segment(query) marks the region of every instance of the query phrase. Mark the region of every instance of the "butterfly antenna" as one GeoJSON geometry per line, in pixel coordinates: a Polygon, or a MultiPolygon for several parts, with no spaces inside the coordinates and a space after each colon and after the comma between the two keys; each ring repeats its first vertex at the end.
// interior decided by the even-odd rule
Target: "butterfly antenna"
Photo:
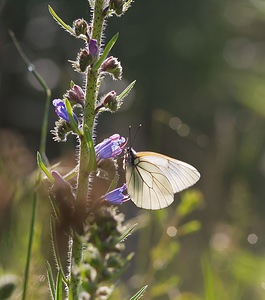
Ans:
{"type": "Polygon", "coordinates": [[[129,125],[128,130],[129,144],[130,149],[132,146],[131,130],[132,127],[133,126],[129,125]]]}
{"type": "Polygon", "coordinates": [[[129,126],[129,133],[130,147],[132,147],[132,145],[133,145],[139,130],[142,126],[142,124],[139,124],[139,125],[135,133],[133,139],[131,136],[131,126],[129,126]]]}

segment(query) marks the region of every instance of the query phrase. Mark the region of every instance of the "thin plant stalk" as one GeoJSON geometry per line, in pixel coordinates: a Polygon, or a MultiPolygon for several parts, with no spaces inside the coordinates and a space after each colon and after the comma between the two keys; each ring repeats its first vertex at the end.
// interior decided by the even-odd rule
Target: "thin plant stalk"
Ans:
{"type": "MultiPolygon", "coordinates": [[[[25,54],[21,48],[13,32],[11,30],[9,33],[12,40],[17,50],[27,66],[29,70],[41,85],[44,91],[46,96],[44,114],[41,131],[40,144],[39,149],[42,156],[45,161],[46,159],[46,145],[48,125],[48,118],[49,108],[51,100],[51,90],[49,89],[41,75],[37,72],[34,65],[30,61],[25,54]]],[[[22,300],[26,300],[28,282],[30,265],[32,249],[34,238],[34,232],[36,216],[38,200],[37,187],[40,180],[40,173],[39,168],[37,171],[35,188],[33,193],[32,206],[31,220],[30,224],[29,237],[26,262],[24,273],[24,280],[23,287],[22,300]]]]}

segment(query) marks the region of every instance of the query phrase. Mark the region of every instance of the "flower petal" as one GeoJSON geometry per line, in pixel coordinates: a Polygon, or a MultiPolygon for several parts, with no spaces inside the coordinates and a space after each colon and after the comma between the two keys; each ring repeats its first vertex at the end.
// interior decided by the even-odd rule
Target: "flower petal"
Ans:
{"type": "Polygon", "coordinates": [[[97,160],[103,159],[114,158],[115,158],[122,153],[120,152],[122,152],[126,142],[126,139],[118,134],[115,134],[110,137],[106,139],[102,142],[95,146],[95,151],[97,156],[97,160]]]}
{"type": "Polygon", "coordinates": [[[109,202],[111,204],[116,204],[120,205],[124,202],[129,200],[130,199],[128,194],[123,194],[123,192],[127,189],[126,184],[123,184],[123,186],[115,189],[112,191],[108,193],[104,196],[105,200],[109,202]]]}

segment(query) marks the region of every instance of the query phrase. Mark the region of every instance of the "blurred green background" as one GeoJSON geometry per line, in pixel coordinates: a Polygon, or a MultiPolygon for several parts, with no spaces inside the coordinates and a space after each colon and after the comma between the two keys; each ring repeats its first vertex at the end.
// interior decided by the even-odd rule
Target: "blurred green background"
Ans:
{"type": "MultiPolygon", "coordinates": [[[[202,178],[193,189],[176,196],[176,201],[168,208],[159,212],[147,212],[136,208],[129,202],[122,207],[127,221],[134,217],[139,226],[138,232],[126,241],[128,251],[135,251],[135,257],[132,265],[124,275],[113,299],[125,299],[140,287],[149,283],[146,299],[177,299],[182,300],[209,299],[265,299],[265,186],[265,2],[261,0],[188,0],[184,1],[168,0],[136,0],[129,11],[121,18],[110,18],[106,32],[106,42],[118,31],[119,39],[112,51],[122,62],[124,76],[121,82],[106,80],[101,90],[102,94],[114,89],[121,91],[127,84],[136,79],[137,83],[120,112],[114,115],[102,114],[98,121],[98,142],[115,131],[127,137],[129,124],[136,129],[140,122],[143,126],[134,142],[134,149],[156,151],[190,163],[200,171],[202,178]]],[[[71,25],[74,20],[81,17],[89,20],[91,15],[86,0],[65,0],[48,2],[39,0],[1,0],[0,5],[0,172],[0,274],[18,274],[20,283],[23,275],[31,210],[30,186],[35,165],[35,154],[38,148],[44,103],[44,94],[37,82],[28,71],[12,43],[8,34],[9,28],[14,31],[24,50],[52,90],[53,98],[61,97],[72,80],[81,85],[82,77],[73,71],[68,60],[74,60],[82,42],[70,36],[55,24],[47,9],[49,3],[63,20],[71,25]]],[[[51,256],[49,248],[49,202],[44,199],[39,203],[31,281],[31,298],[48,299],[45,275],[45,260],[51,256]]],[[[64,165],[70,166],[74,161],[74,139],[62,144],[55,143],[49,134],[47,155],[52,162],[62,160],[64,165]]],[[[52,129],[56,116],[51,107],[49,129],[52,129]]],[[[19,288],[14,298],[19,296],[19,288]]]]}

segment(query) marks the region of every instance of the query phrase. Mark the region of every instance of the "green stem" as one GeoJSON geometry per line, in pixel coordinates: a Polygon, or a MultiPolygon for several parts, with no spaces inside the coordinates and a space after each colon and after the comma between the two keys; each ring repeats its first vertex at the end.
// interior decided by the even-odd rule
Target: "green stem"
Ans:
{"type": "MultiPolygon", "coordinates": [[[[82,247],[83,247],[82,243],[79,238],[75,235],[74,235],[73,239],[71,252],[72,256],[72,261],[71,265],[78,266],[80,265],[82,258],[82,247]]],[[[77,300],[79,295],[79,292],[80,280],[79,276],[74,273],[72,268],[71,273],[71,277],[69,289],[69,299],[77,300]]]]}
{"type": "MultiPolygon", "coordinates": [[[[86,213],[89,179],[89,175],[92,170],[88,169],[89,155],[85,139],[82,136],[80,139],[80,151],[79,164],[77,196],[77,213],[81,212],[81,221],[84,216],[85,211],[86,213]]],[[[86,100],[85,104],[84,113],[83,125],[86,125],[88,129],[92,134],[94,130],[95,107],[95,103],[98,95],[98,85],[99,77],[98,70],[93,70],[92,68],[87,71],[86,86],[86,100]]],[[[95,5],[92,24],[92,38],[97,40],[99,45],[101,44],[101,40],[104,20],[103,11],[104,0],[96,0],[95,5]]]]}
{"type": "Polygon", "coordinates": [[[30,228],[30,233],[29,237],[27,253],[26,264],[24,272],[24,280],[23,287],[22,300],[25,300],[26,298],[27,287],[28,281],[30,264],[32,248],[34,235],[34,226],[36,217],[37,205],[38,199],[37,195],[37,191],[35,189],[33,196],[32,210],[30,228]]]}
{"type": "Polygon", "coordinates": [[[36,70],[35,67],[30,61],[23,51],[18,42],[13,32],[9,31],[10,36],[12,40],[22,59],[23,59],[29,70],[37,80],[43,89],[46,95],[44,114],[42,125],[40,143],[39,149],[40,153],[42,156],[42,158],[46,159],[46,145],[47,137],[48,121],[49,111],[51,96],[51,91],[48,87],[44,80],[41,76],[36,70]]]}
{"type": "MultiPolygon", "coordinates": [[[[87,211],[87,205],[89,181],[89,175],[93,170],[89,170],[89,155],[87,145],[84,136],[80,136],[80,147],[79,166],[77,184],[77,197],[75,209],[78,217],[81,222],[85,219],[87,211]]],[[[98,70],[94,70],[90,68],[87,73],[86,82],[86,98],[84,110],[83,125],[87,127],[91,134],[91,136],[94,131],[95,105],[98,95],[99,75],[98,70]]],[[[104,21],[103,10],[104,0],[96,0],[93,14],[92,29],[92,38],[97,40],[100,46],[103,30],[103,25],[104,21]]],[[[73,265],[77,265],[80,261],[82,256],[82,244],[78,238],[74,237],[73,239],[72,252],[72,259],[73,265]]],[[[77,299],[79,285],[81,280],[72,272],[71,277],[70,294],[72,295],[72,299],[77,299]]]]}
{"type": "Polygon", "coordinates": [[[43,120],[42,125],[41,132],[40,145],[39,149],[42,156],[42,158],[47,160],[46,155],[46,147],[47,137],[48,123],[49,111],[51,100],[51,92],[49,88],[45,89],[46,97],[44,112],[43,120]]]}

